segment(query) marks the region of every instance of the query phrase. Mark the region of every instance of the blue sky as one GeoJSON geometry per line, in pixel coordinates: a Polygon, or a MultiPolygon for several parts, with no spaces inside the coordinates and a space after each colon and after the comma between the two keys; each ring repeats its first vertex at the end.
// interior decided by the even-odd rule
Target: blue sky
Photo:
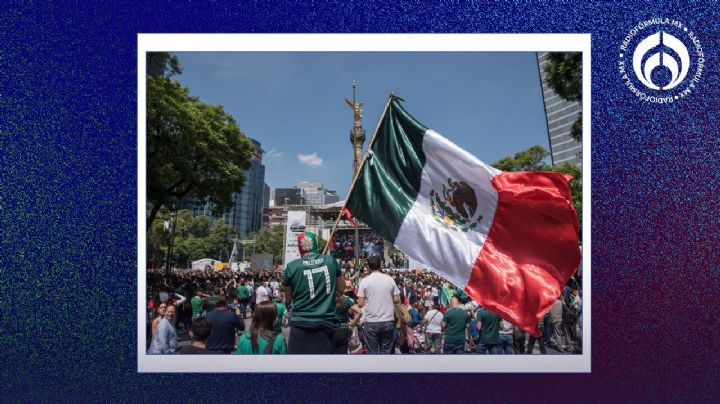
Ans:
{"type": "Polygon", "coordinates": [[[300,181],[321,182],[344,198],[351,183],[352,148],[348,137],[354,121],[352,111],[344,102],[345,97],[352,99],[352,81],[357,80],[356,100],[363,103],[363,126],[367,133],[366,148],[389,94],[393,92],[404,99],[404,108],[418,120],[487,163],[539,144],[548,149],[548,140],[535,53],[449,52],[177,52],[183,72],[177,79],[190,89],[191,94],[210,104],[220,104],[234,117],[245,135],[260,141],[265,152],[266,182],[272,189],[293,186],[300,181]]]}

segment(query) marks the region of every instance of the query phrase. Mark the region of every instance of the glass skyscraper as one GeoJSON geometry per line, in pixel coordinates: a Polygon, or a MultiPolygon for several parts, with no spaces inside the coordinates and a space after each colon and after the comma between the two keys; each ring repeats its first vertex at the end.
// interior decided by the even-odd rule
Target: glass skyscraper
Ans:
{"type": "Polygon", "coordinates": [[[580,154],[582,150],[582,144],[573,139],[570,133],[573,125],[582,109],[580,102],[573,102],[562,99],[548,84],[545,79],[544,66],[547,62],[548,52],[537,53],[538,64],[542,88],[551,153],[552,162],[554,165],[569,162],[577,165],[581,164],[580,154]]]}
{"type": "MultiPolygon", "coordinates": [[[[240,193],[232,193],[233,207],[222,215],[222,219],[230,228],[229,237],[234,237],[236,233],[241,240],[248,234],[259,230],[262,224],[265,193],[265,168],[262,162],[263,151],[259,142],[250,138],[256,149],[250,161],[250,167],[243,173],[244,183],[240,193]]],[[[190,209],[194,215],[202,215],[214,217],[210,202],[198,204],[189,196],[182,202],[181,209],[190,209]]]]}
{"type": "Polygon", "coordinates": [[[231,237],[237,232],[238,238],[242,239],[248,234],[259,230],[262,224],[262,220],[264,203],[264,190],[265,168],[262,162],[262,157],[263,151],[259,142],[253,139],[250,139],[256,147],[256,151],[251,159],[249,169],[244,172],[244,182],[243,187],[240,193],[233,193],[234,207],[223,215],[223,221],[231,227],[231,237]]]}
{"type": "Polygon", "coordinates": [[[294,187],[296,188],[276,188],[274,198],[275,206],[296,205],[304,205],[304,199],[302,195],[302,189],[294,187]]]}

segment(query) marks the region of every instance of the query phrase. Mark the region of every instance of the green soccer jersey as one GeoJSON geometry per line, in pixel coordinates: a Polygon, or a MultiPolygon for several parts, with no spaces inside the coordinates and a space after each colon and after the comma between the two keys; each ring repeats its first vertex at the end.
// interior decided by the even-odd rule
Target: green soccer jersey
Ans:
{"type": "Polygon", "coordinates": [[[347,329],[349,321],[349,311],[351,307],[355,305],[355,301],[351,298],[347,296],[343,296],[343,302],[341,306],[336,308],[336,319],[340,322],[339,327],[343,329],[347,329]]]}
{"type": "Polygon", "coordinates": [[[250,294],[248,289],[247,286],[241,285],[236,288],[237,296],[239,300],[242,300],[249,297],[250,294]]]}
{"type": "Polygon", "coordinates": [[[275,332],[276,332],[280,333],[282,330],[282,326],[283,316],[287,310],[286,306],[281,302],[275,302],[275,303],[277,310],[277,318],[275,326],[275,332]]]}
{"type": "Polygon", "coordinates": [[[477,312],[476,320],[483,325],[482,327],[479,341],[484,344],[495,345],[500,343],[499,330],[499,324],[501,320],[497,315],[485,309],[482,309],[477,312]]]}
{"type": "Polygon", "coordinates": [[[291,262],[285,267],[283,285],[292,288],[292,308],[291,320],[308,321],[326,320],[327,321],[335,321],[335,298],[337,278],[341,276],[341,270],[335,259],[330,256],[311,253],[291,262]]]}
{"type": "Polygon", "coordinates": [[[456,307],[448,310],[445,314],[442,321],[447,323],[445,341],[449,343],[460,343],[465,341],[465,332],[466,324],[471,320],[468,314],[465,310],[456,307]]]}
{"type": "Polygon", "coordinates": [[[199,315],[202,311],[202,299],[198,296],[196,296],[191,299],[191,303],[192,313],[194,315],[199,315]]]}
{"type": "MultiPolygon", "coordinates": [[[[269,342],[263,337],[258,337],[258,351],[254,353],[252,349],[251,334],[249,330],[241,335],[238,341],[236,354],[242,355],[255,354],[264,354],[269,342]]],[[[282,334],[277,334],[273,342],[273,344],[269,354],[285,354],[287,349],[282,334]]]]}

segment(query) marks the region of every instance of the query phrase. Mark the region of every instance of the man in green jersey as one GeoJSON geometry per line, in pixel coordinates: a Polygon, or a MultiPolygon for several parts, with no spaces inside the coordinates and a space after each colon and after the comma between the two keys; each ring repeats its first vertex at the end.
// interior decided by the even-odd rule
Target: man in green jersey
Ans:
{"type": "Polygon", "coordinates": [[[236,291],[239,302],[241,315],[244,320],[246,316],[247,305],[250,300],[250,292],[246,284],[245,280],[242,280],[240,286],[237,286],[236,291]]]}
{"type": "Polygon", "coordinates": [[[198,289],[197,289],[195,294],[197,295],[191,299],[192,319],[194,321],[202,316],[202,292],[198,289]]]}
{"type": "Polygon", "coordinates": [[[344,288],[344,280],[339,265],[332,256],[318,254],[318,242],[316,236],[311,232],[303,232],[298,237],[298,246],[301,258],[288,263],[284,271],[283,284],[285,288],[285,298],[289,305],[291,314],[287,354],[333,354],[333,337],[338,325],[336,318],[336,302],[344,288]]]}
{"type": "Polygon", "coordinates": [[[499,333],[501,318],[494,313],[484,308],[480,308],[477,312],[476,318],[477,324],[477,328],[480,333],[479,341],[476,347],[476,353],[481,354],[497,354],[502,353],[500,346],[500,337],[499,333]]]}
{"type": "Polygon", "coordinates": [[[450,304],[451,308],[445,313],[441,323],[441,327],[445,332],[445,340],[443,350],[443,354],[463,354],[466,337],[466,328],[470,321],[470,317],[464,309],[459,307],[459,299],[455,296],[450,299],[450,304]]]}

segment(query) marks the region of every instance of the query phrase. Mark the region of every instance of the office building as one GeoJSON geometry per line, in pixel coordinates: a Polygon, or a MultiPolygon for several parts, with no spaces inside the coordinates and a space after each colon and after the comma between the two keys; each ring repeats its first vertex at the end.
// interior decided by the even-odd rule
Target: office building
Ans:
{"type": "Polygon", "coordinates": [[[320,206],[333,203],[338,202],[339,198],[336,191],[326,189],[322,183],[299,182],[296,187],[302,190],[302,196],[304,200],[304,204],[310,206],[320,206]]]}
{"type": "Polygon", "coordinates": [[[325,189],[324,192],[325,193],[324,198],[324,204],[327,205],[339,202],[339,197],[336,191],[333,190],[329,190],[325,189]]]}
{"type": "Polygon", "coordinates": [[[275,188],[275,197],[274,199],[276,207],[288,205],[304,205],[304,200],[302,194],[302,189],[296,187],[292,188],[275,188]]]}
{"type": "Polygon", "coordinates": [[[581,165],[581,158],[582,144],[571,137],[571,127],[578,117],[582,109],[581,103],[562,99],[548,84],[545,78],[544,70],[544,66],[548,61],[548,52],[537,53],[538,66],[539,70],[548,132],[552,163],[554,165],[569,162],[577,165],[581,165]]]}
{"type": "MultiPolygon", "coordinates": [[[[243,173],[244,181],[241,192],[232,194],[233,205],[228,211],[221,215],[222,220],[230,227],[230,238],[236,235],[241,239],[248,234],[259,230],[262,224],[265,189],[264,179],[265,175],[265,168],[262,162],[263,151],[259,142],[250,138],[256,149],[250,161],[250,167],[243,173]]],[[[181,209],[188,209],[195,215],[203,215],[217,218],[212,211],[212,205],[208,202],[199,202],[186,197],[183,201],[181,209]]]]}

